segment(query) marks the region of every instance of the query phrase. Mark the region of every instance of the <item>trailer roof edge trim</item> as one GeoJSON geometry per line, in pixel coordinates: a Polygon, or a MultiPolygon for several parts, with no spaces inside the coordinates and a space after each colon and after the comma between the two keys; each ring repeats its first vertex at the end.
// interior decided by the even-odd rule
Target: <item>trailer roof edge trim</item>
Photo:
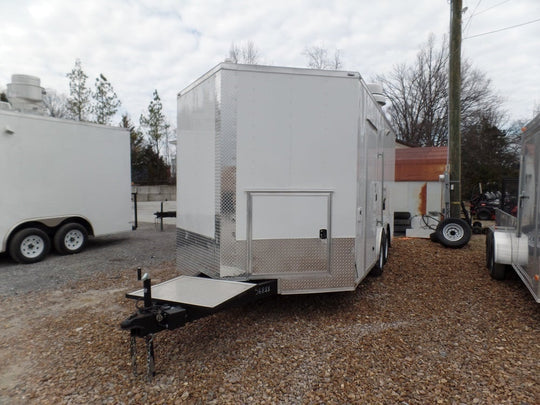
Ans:
{"type": "Polygon", "coordinates": [[[350,71],[325,70],[308,68],[273,66],[265,65],[241,64],[226,62],[222,62],[201,76],[188,86],[179,92],[178,97],[183,95],[206,80],[220,70],[241,71],[258,72],[265,73],[286,74],[307,75],[314,76],[333,77],[349,79],[363,80],[359,72],[350,71]]]}
{"type": "Polygon", "coordinates": [[[100,124],[92,122],[86,121],[78,121],[73,119],[53,117],[44,115],[30,114],[23,112],[15,110],[0,110],[1,113],[16,118],[23,116],[27,119],[38,120],[44,120],[54,122],[60,124],[67,124],[71,125],[75,124],[83,126],[102,128],[112,129],[116,131],[124,132],[129,129],[118,126],[105,124],[100,124]]]}

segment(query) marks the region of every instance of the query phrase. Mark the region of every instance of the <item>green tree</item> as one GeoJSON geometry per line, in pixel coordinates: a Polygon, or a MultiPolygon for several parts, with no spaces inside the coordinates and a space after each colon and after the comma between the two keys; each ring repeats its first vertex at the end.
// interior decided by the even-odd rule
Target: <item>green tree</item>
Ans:
{"type": "Polygon", "coordinates": [[[139,184],[169,184],[171,181],[169,166],[164,162],[163,158],[156,154],[156,153],[151,145],[145,144],[141,150],[137,161],[133,167],[132,165],[132,182],[139,184]]]}
{"type": "Polygon", "coordinates": [[[95,81],[95,90],[92,94],[94,100],[94,104],[92,107],[92,111],[94,114],[95,122],[99,124],[109,124],[112,118],[116,113],[121,103],[116,94],[111,84],[102,73],[95,81]]]}
{"type": "Polygon", "coordinates": [[[123,114],[121,119],[120,126],[129,130],[130,134],[131,162],[131,174],[132,182],[136,184],[159,184],[170,183],[170,169],[161,157],[158,156],[151,146],[145,140],[143,136],[132,123],[128,114],[123,114]]]}
{"type": "Polygon", "coordinates": [[[519,157],[516,152],[512,147],[513,139],[506,132],[501,130],[496,126],[492,124],[490,117],[480,117],[477,123],[466,128],[462,133],[462,182],[463,196],[466,198],[471,195],[476,189],[479,182],[485,185],[489,183],[495,183],[500,187],[504,178],[513,177],[518,177],[519,171],[519,157]]]}
{"type": "Polygon", "coordinates": [[[153,98],[148,107],[148,113],[146,116],[141,114],[139,122],[146,134],[149,142],[155,153],[159,158],[161,155],[161,149],[163,141],[167,139],[167,134],[170,126],[163,112],[163,107],[157,90],[154,90],[153,94],[153,98]]]}
{"type": "Polygon", "coordinates": [[[80,59],[76,59],[75,65],[71,72],[65,75],[69,78],[70,95],[67,100],[67,108],[69,117],[79,121],[87,121],[91,110],[91,90],[86,85],[87,76],[82,69],[82,64],[80,59]]]}

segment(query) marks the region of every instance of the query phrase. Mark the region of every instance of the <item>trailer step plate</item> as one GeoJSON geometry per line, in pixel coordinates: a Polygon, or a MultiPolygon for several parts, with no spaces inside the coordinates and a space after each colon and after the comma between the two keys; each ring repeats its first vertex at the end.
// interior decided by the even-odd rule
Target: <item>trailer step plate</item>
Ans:
{"type": "MultiPolygon", "coordinates": [[[[152,286],[152,300],[157,302],[183,305],[202,308],[210,310],[215,309],[231,300],[240,296],[257,287],[257,284],[244,282],[221,280],[187,276],[180,276],[152,286]]],[[[141,289],[125,295],[127,298],[138,299],[143,299],[145,290],[141,289]]]]}

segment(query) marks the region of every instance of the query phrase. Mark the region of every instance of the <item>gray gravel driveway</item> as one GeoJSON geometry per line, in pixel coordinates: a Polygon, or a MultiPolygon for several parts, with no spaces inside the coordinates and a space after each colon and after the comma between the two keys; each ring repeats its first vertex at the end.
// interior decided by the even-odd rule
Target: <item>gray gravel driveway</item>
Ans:
{"type": "Polygon", "coordinates": [[[164,231],[160,231],[159,225],[140,221],[138,230],[109,236],[89,239],[87,248],[82,252],[76,255],[64,256],[51,252],[44,261],[32,264],[21,265],[13,262],[7,254],[0,254],[0,297],[20,294],[35,291],[61,288],[65,283],[98,277],[103,273],[119,272],[133,269],[135,278],[135,270],[138,266],[143,268],[168,263],[175,260],[175,225],[169,224],[164,225],[164,231]]]}

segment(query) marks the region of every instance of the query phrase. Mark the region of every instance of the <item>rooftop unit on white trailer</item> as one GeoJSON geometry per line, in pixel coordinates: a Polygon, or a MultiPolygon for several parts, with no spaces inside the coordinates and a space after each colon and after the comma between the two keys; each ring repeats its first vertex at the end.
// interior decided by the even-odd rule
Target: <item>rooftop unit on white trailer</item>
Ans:
{"type": "Polygon", "coordinates": [[[533,295],[536,301],[540,304],[540,189],[539,185],[540,173],[540,113],[525,127],[522,136],[522,145],[517,218],[500,210],[496,212],[496,225],[489,229],[486,241],[486,251],[487,263],[491,276],[496,279],[505,279],[507,268],[511,266],[516,272],[533,295]]]}
{"type": "Polygon", "coordinates": [[[7,94],[9,103],[0,102],[0,184],[2,188],[2,197],[0,201],[0,252],[7,251],[14,260],[23,263],[31,263],[43,259],[52,246],[61,254],[77,253],[84,248],[88,235],[98,236],[130,230],[131,208],[129,131],[120,128],[46,117],[39,79],[33,76],[13,75],[7,94]]]}
{"type": "MultiPolygon", "coordinates": [[[[169,327],[165,322],[147,321],[158,310],[160,319],[185,318],[172,322],[174,327],[222,307],[236,298],[252,299],[271,294],[294,294],[345,291],[353,291],[368,273],[380,274],[387,258],[392,232],[392,213],[389,190],[394,178],[395,137],[377,100],[358,73],[221,63],[178,94],[177,247],[177,267],[182,276],[152,288],[152,297],[146,297],[147,308],[122,325],[136,336],[144,336],[169,327]],[[152,308],[152,302],[174,306],[174,310],[152,308]],[[192,292],[196,292],[197,305],[192,301],[192,292]],[[185,308],[185,314],[178,312],[178,308],[185,308]]],[[[138,290],[127,297],[142,298],[145,291],[138,290]]]]}

